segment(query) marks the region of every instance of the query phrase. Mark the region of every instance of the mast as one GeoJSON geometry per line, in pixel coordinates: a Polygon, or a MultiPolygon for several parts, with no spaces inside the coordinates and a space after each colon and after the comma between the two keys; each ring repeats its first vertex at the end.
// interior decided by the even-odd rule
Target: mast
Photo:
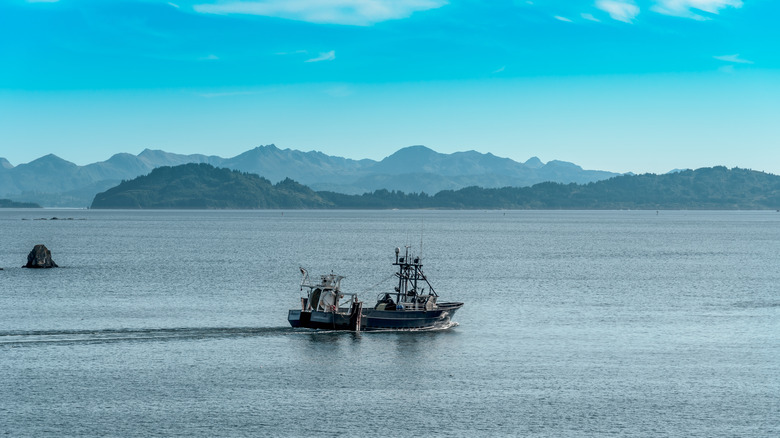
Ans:
{"type": "Polygon", "coordinates": [[[428,286],[430,295],[437,296],[435,291],[425,276],[422,270],[422,263],[420,257],[410,256],[409,246],[406,246],[403,258],[400,255],[400,248],[396,248],[396,260],[394,264],[399,269],[397,274],[399,283],[396,289],[396,302],[399,303],[413,301],[417,296],[421,294],[420,283],[425,282],[428,286]]]}

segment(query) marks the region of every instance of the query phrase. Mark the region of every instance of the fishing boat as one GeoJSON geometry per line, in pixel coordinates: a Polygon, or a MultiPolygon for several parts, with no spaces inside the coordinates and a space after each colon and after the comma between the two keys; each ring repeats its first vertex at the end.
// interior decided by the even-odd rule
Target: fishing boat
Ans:
{"type": "Polygon", "coordinates": [[[318,281],[312,282],[306,269],[300,268],[303,276],[300,287],[304,294],[301,298],[301,308],[288,311],[288,320],[292,327],[334,330],[365,331],[388,330],[425,330],[452,327],[452,318],[456,311],[464,305],[460,302],[438,302],[438,295],[423,272],[421,258],[410,254],[410,247],[407,246],[403,255],[400,248],[395,248],[395,260],[397,284],[390,292],[378,293],[374,307],[365,307],[356,294],[342,292],[341,281],[346,277],[332,273],[320,276],[318,281]]]}

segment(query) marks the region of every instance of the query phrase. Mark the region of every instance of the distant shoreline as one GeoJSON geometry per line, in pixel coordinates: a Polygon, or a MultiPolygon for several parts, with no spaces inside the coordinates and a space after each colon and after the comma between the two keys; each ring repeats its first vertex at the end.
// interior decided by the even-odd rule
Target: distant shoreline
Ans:
{"type": "Polygon", "coordinates": [[[39,204],[31,202],[21,202],[13,201],[9,199],[0,199],[0,208],[8,208],[31,209],[40,209],[42,208],[39,204]]]}
{"type": "Polygon", "coordinates": [[[433,195],[382,189],[360,195],[352,195],[327,191],[316,191],[289,178],[275,184],[260,176],[201,163],[157,168],[149,174],[122,183],[95,196],[91,208],[101,209],[341,209],[376,210],[407,209],[478,210],[637,210],[780,210],[780,176],[738,168],[712,167],[660,175],[625,175],[586,184],[544,182],[528,187],[484,188],[473,186],[455,190],[442,190],[433,195]]]}

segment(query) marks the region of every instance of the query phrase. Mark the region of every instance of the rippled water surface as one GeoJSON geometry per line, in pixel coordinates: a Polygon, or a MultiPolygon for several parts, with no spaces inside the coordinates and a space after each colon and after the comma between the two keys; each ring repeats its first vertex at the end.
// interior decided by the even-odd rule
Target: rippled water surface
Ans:
{"type": "Polygon", "coordinates": [[[374,212],[332,211],[162,211],[0,210],[0,433],[14,436],[639,436],[766,437],[780,434],[780,212],[378,211],[374,212]],[[422,234],[424,269],[443,299],[467,303],[456,315],[457,327],[439,332],[353,334],[289,329],[286,309],[299,305],[299,265],[315,274],[333,271],[347,277],[342,286],[369,301],[391,287],[393,248],[409,244],[419,251],[422,234]],[[37,242],[47,244],[61,269],[22,270],[27,254],[37,242]]]}

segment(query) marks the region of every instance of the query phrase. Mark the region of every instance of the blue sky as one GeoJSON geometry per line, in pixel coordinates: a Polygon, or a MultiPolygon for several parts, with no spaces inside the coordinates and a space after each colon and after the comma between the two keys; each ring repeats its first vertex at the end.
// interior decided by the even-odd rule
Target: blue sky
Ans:
{"type": "Polygon", "coordinates": [[[144,148],[232,156],[264,143],[354,158],[380,159],[405,146],[422,144],[441,152],[476,150],[523,161],[533,156],[571,161],[590,169],[661,173],[672,169],[722,165],[780,173],[780,32],[775,22],[780,12],[780,2],[765,0],[535,0],[531,1],[419,0],[61,0],[57,1],[1,0],[0,5],[0,156],[17,165],[51,153],[81,165],[106,159],[116,152],[140,153],[144,148]]]}

